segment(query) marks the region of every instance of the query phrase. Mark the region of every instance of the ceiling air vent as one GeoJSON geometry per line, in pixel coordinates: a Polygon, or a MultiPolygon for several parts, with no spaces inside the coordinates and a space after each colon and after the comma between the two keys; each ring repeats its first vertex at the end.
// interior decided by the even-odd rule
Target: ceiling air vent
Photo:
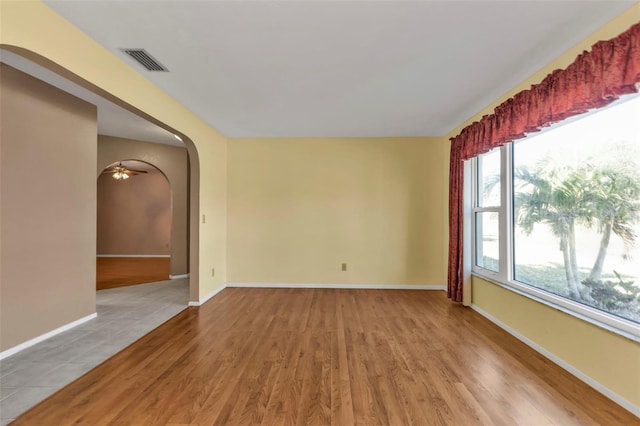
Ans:
{"type": "Polygon", "coordinates": [[[154,58],[144,49],[129,49],[125,48],[121,50],[139,63],[149,71],[168,72],[169,70],[154,58]]]}

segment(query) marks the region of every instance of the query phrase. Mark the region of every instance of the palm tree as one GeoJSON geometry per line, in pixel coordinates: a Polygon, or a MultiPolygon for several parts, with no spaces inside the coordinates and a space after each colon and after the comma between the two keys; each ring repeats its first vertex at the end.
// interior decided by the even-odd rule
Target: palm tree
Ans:
{"type": "Polygon", "coordinates": [[[536,223],[544,223],[549,225],[552,233],[560,239],[560,250],[562,251],[567,283],[570,297],[579,300],[589,300],[588,290],[580,282],[576,252],[575,226],[577,222],[588,223],[592,222],[592,212],[587,205],[588,191],[584,171],[567,168],[555,169],[547,166],[548,161],[542,161],[533,172],[525,168],[517,168],[514,174],[514,181],[517,191],[514,196],[514,207],[517,223],[526,234],[531,234],[536,223]]]}
{"type": "Polygon", "coordinates": [[[601,234],[601,239],[598,254],[589,276],[589,280],[596,281],[600,280],[610,240],[612,233],[621,238],[627,250],[633,246],[637,237],[633,226],[640,218],[640,179],[633,171],[620,167],[615,168],[608,166],[596,168],[587,166],[587,172],[591,175],[589,181],[591,186],[588,200],[593,216],[597,222],[598,229],[601,234]]]}

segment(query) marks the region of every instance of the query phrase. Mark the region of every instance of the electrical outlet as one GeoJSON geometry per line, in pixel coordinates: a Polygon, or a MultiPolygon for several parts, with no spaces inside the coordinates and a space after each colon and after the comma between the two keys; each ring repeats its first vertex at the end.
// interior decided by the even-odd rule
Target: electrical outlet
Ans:
{"type": "Polygon", "coordinates": [[[211,274],[213,278],[215,275],[215,268],[212,268],[211,274]]]}
{"type": "Polygon", "coordinates": [[[205,214],[202,214],[202,223],[205,224],[206,222],[206,218],[205,214]]]}
{"type": "Polygon", "coordinates": [[[342,263],[341,268],[342,271],[347,271],[347,263],[342,263]]]}

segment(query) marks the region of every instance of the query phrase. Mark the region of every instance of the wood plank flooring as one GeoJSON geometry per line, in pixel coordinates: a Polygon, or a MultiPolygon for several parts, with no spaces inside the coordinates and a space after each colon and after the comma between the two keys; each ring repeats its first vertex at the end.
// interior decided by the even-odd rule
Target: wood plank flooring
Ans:
{"type": "Polygon", "coordinates": [[[332,425],[471,425],[482,424],[515,425],[579,424],[634,425],[640,420],[468,308],[450,303],[441,291],[406,291],[310,289],[265,289],[227,288],[201,307],[188,309],[15,420],[15,425],[126,424],[151,425],[280,424],[332,425]]]}
{"type": "Polygon", "coordinates": [[[168,280],[170,271],[170,258],[130,258],[120,257],[116,258],[96,257],[96,289],[99,290],[153,282],[168,280]]]}

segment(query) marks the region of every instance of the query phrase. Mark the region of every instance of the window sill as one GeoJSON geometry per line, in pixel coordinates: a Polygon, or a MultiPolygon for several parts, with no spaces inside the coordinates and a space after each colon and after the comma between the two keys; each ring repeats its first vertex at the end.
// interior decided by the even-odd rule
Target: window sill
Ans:
{"type": "Polygon", "coordinates": [[[474,270],[472,275],[508,290],[584,321],[630,340],[640,343],[640,326],[630,321],[607,314],[595,309],[529,286],[515,282],[505,283],[498,279],[494,276],[474,270]]]}

